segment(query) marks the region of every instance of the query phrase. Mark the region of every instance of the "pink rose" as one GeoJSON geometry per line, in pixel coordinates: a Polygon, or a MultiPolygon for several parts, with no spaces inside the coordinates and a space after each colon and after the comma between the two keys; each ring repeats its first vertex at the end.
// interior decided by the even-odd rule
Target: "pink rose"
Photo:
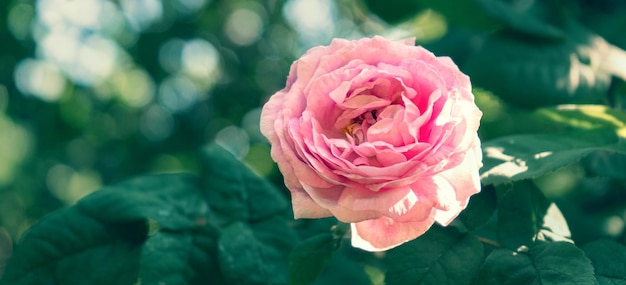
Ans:
{"type": "Polygon", "coordinates": [[[261,119],[261,130],[272,145],[271,154],[284,176],[286,186],[290,189],[295,218],[317,218],[334,216],[339,220],[351,224],[352,245],[370,251],[386,250],[422,235],[436,222],[446,226],[466,207],[469,197],[480,191],[479,170],[482,164],[482,156],[477,131],[482,114],[475,104],[469,80],[448,57],[437,57],[422,47],[414,46],[414,40],[390,41],[381,37],[375,37],[352,41],[336,39],[328,46],[314,47],[292,64],[286,87],[272,96],[263,108],[261,119]]]}

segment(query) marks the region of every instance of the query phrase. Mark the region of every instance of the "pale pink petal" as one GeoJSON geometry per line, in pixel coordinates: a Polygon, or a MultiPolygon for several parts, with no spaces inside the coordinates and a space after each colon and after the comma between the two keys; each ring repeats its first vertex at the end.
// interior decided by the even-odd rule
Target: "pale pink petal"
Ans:
{"type": "Polygon", "coordinates": [[[381,216],[389,217],[399,221],[408,222],[421,221],[427,218],[431,213],[433,206],[433,200],[427,197],[419,196],[419,193],[408,187],[400,187],[377,192],[361,187],[347,187],[339,198],[339,205],[357,212],[377,212],[381,216]]]}
{"type": "Polygon", "coordinates": [[[387,250],[414,239],[422,235],[434,224],[434,219],[432,213],[428,218],[422,221],[403,223],[395,222],[392,218],[383,217],[373,220],[369,220],[351,224],[352,241],[352,246],[374,252],[387,250]]]}
{"type": "Polygon", "coordinates": [[[345,191],[343,186],[337,186],[329,188],[317,188],[304,184],[303,183],[303,188],[312,200],[321,207],[326,209],[339,220],[346,223],[355,222],[371,219],[375,219],[381,216],[377,211],[375,211],[364,209],[351,209],[339,204],[339,198],[345,191]]]}
{"type": "Polygon", "coordinates": [[[291,197],[294,214],[294,219],[307,218],[322,218],[332,216],[332,213],[326,209],[319,206],[305,191],[299,189],[291,192],[291,197]]]}
{"type": "Polygon", "coordinates": [[[446,189],[447,191],[438,192],[439,203],[448,209],[439,209],[436,214],[436,221],[443,225],[449,224],[467,205],[470,196],[480,192],[481,188],[478,170],[481,165],[481,158],[477,156],[473,150],[466,154],[462,163],[456,167],[446,171],[442,172],[435,177],[436,182],[441,189],[446,189]],[[444,193],[449,193],[449,189],[453,189],[455,197],[444,197],[444,193]]]}
{"type": "Polygon", "coordinates": [[[401,163],[407,162],[407,158],[402,154],[390,149],[386,149],[388,150],[382,150],[377,153],[375,157],[378,162],[384,167],[394,165],[401,163]]]}

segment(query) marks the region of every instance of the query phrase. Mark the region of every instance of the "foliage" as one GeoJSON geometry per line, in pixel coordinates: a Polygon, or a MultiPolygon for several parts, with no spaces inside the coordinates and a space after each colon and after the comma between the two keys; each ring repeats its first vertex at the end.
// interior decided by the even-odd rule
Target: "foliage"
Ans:
{"type": "Polygon", "coordinates": [[[139,11],[128,1],[84,1],[71,6],[52,0],[15,0],[0,4],[0,38],[0,161],[0,284],[515,284],[626,284],[626,174],[626,44],[625,3],[611,0],[543,1],[475,0],[346,1],[182,0],[146,1],[139,11]],[[472,80],[476,101],[484,114],[480,131],[484,160],[481,172],[482,192],[472,197],[466,210],[448,227],[434,226],[421,237],[382,254],[364,252],[348,246],[349,226],[330,219],[292,221],[286,188],[269,155],[269,147],[258,131],[259,106],[274,92],[282,87],[291,61],[310,45],[325,44],[333,37],[356,38],[375,34],[397,37],[413,37],[436,54],[450,56],[472,80]],[[308,18],[295,12],[318,9],[317,17],[308,18]]]}

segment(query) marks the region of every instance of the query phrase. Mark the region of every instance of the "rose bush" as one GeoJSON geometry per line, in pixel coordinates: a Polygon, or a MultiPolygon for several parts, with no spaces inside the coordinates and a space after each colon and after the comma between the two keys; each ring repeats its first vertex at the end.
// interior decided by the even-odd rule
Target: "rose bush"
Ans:
{"type": "Polygon", "coordinates": [[[480,191],[479,170],[482,164],[482,156],[477,131],[482,114],[475,104],[469,80],[448,57],[437,57],[422,47],[414,46],[414,40],[392,41],[379,37],[351,41],[336,39],[328,46],[314,47],[292,64],[285,88],[274,94],[264,106],[261,115],[261,130],[272,145],[271,154],[283,175],[287,187],[291,192],[295,218],[317,218],[334,216],[339,220],[351,224],[353,246],[372,251],[385,250],[420,236],[436,222],[446,226],[466,207],[469,197],[480,191]]]}

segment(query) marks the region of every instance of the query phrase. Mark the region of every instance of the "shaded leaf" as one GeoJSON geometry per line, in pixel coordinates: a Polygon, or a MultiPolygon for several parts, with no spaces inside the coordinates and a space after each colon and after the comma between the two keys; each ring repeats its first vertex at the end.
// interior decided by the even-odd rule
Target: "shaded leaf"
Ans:
{"type": "Polygon", "coordinates": [[[495,20],[502,23],[506,26],[520,32],[527,33],[531,35],[543,37],[550,39],[563,39],[565,35],[564,31],[558,27],[551,24],[543,20],[544,14],[549,14],[549,16],[554,17],[553,13],[548,13],[549,7],[546,7],[545,2],[535,1],[529,6],[527,2],[513,1],[491,0],[474,0],[485,13],[495,20]]]}
{"type": "Polygon", "coordinates": [[[566,221],[563,216],[554,203],[550,203],[535,185],[529,180],[514,183],[511,187],[500,199],[498,206],[497,222],[499,226],[497,230],[499,241],[508,248],[515,249],[521,246],[529,246],[538,240],[563,241],[568,241],[571,235],[566,221]]]}
{"type": "Polygon", "coordinates": [[[478,29],[491,29],[499,26],[499,24],[495,21],[473,0],[468,1],[466,0],[413,0],[444,15],[450,23],[461,26],[478,29]]]}
{"type": "Polygon", "coordinates": [[[219,265],[227,282],[231,284],[287,284],[286,265],[287,260],[286,253],[265,244],[255,236],[255,234],[249,226],[243,223],[237,222],[224,229],[218,241],[218,251],[219,265]]]}
{"type": "Polygon", "coordinates": [[[495,212],[497,205],[497,198],[495,190],[493,186],[489,185],[482,189],[480,193],[472,196],[469,201],[467,208],[463,211],[461,213],[458,218],[463,224],[466,229],[470,231],[480,227],[488,222],[495,212]]]}
{"type": "MultiPolygon", "coordinates": [[[[359,250],[346,246],[333,253],[332,260],[325,266],[320,274],[312,284],[315,285],[345,285],[349,284],[370,285],[372,284],[372,279],[365,271],[368,266],[363,264],[363,256],[356,255],[353,250],[359,250]]],[[[379,275],[382,272],[378,272],[379,275]]]]}
{"type": "Polygon", "coordinates": [[[54,213],[31,228],[9,262],[5,276],[0,283],[13,285],[28,284],[135,284],[223,284],[230,280],[237,284],[285,284],[287,280],[287,256],[297,238],[283,218],[287,204],[284,198],[267,182],[258,177],[223,149],[213,145],[204,158],[210,162],[207,172],[221,167],[217,174],[206,173],[201,180],[187,174],[152,175],[136,178],[98,191],[80,201],[77,205],[54,213]],[[225,200],[224,197],[245,197],[246,199],[225,200]],[[226,210],[217,213],[212,209],[226,210]]]}
{"type": "Polygon", "coordinates": [[[142,242],[146,232],[146,227],[144,221],[113,225],[105,224],[98,220],[80,213],[76,207],[71,207],[51,214],[41,222],[33,226],[17,248],[0,283],[9,285],[28,284],[88,284],[133,284],[137,281],[142,242]],[[107,266],[102,266],[103,259],[107,261],[107,266]]]}
{"type": "Polygon", "coordinates": [[[389,251],[386,261],[388,267],[385,279],[386,284],[392,285],[399,284],[468,284],[473,276],[477,273],[484,258],[482,244],[472,235],[459,233],[456,229],[434,226],[422,236],[412,241],[406,243],[389,251]]]}
{"type": "Polygon", "coordinates": [[[508,183],[524,179],[535,178],[582,159],[593,151],[606,150],[617,150],[622,148],[615,133],[609,130],[591,130],[583,132],[571,132],[559,134],[531,134],[507,136],[488,141],[483,143],[484,160],[481,170],[481,182],[486,185],[508,183]]]}
{"type": "Polygon", "coordinates": [[[232,155],[216,144],[211,144],[203,150],[203,181],[207,197],[211,202],[212,210],[220,214],[224,218],[228,220],[250,221],[259,220],[277,214],[284,213],[289,204],[285,198],[271,183],[259,177],[246,167],[232,155]]]}
{"type": "Polygon", "coordinates": [[[290,255],[289,260],[289,284],[298,285],[311,284],[317,277],[324,267],[330,260],[334,251],[333,236],[329,233],[327,234],[320,234],[312,237],[296,245],[290,255]]]}
{"type": "Polygon", "coordinates": [[[13,246],[11,238],[9,234],[4,228],[0,227],[0,278],[2,277],[7,262],[12,255],[13,251],[13,246]]]}
{"type": "Polygon", "coordinates": [[[613,241],[604,239],[585,244],[582,248],[589,259],[595,268],[595,274],[599,284],[616,285],[622,285],[626,284],[626,247],[623,245],[613,241]]]}
{"type": "Polygon", "coordinates": [[[129,180],[112,186],[108,186],[82,199],[77,205],[80,210],[89,215],[108,223],[113,223],[137,220],[151,219],[157,222],[160,227],[172,230],[191,229],[202,225],[210,216],[208,204],[198,186],[197,178],[188,174],[167,174],[165,175],[148,175],[129,180]]]}
{"type": "Polygon", "coordinates": [[[590,262],[581,250],[571,243],[563,242],[553,242],[533,245],[531,248],[525,247],[517,251],[502,248],[494,250],[487,258],[479,274],[471,283],[477,285],[524,285],[535,284],[539,285],[588,284],[599,284],[594,275],[594,269],[590,262]]]}
{"type": "Polygon", "coordinates": [[[210,281],[213,284],[223,284],[225,283],[217,261],[217,246],[216,242],[217,238],[213,233],[205,233],[190,231],[175,232],[165,231],[160,231],[152,236],[144,243],[142,251],[141,260],[140,277],[142,284],[205,284],[210,281]]]}
{"type": "Polygon", "coordinates": [[[504,100],[518,106],[531,108],[549,105],[572,103],[597,103],[606,101],[613,76],[626,77],[626,72],[622,67],[626,62],[626,52],[609,44],[603,39],[576,24],[571,24],[566,29],[566,38],[561,41],[548,40],[529,37],[505,29],[489,35],[480,49],[468,60],[465,69],[475,85],[491,91],[504,100]]]}
{"type": "Polygon", "coordinates": [[[365,3],[370,11],[389,23],[397,23],[409,18],[413,16],[423,9],[423,6],[419,5],[418,1],[408,0],[389,0],[384,2],[376,0],[365,0],[365,3]]]}

